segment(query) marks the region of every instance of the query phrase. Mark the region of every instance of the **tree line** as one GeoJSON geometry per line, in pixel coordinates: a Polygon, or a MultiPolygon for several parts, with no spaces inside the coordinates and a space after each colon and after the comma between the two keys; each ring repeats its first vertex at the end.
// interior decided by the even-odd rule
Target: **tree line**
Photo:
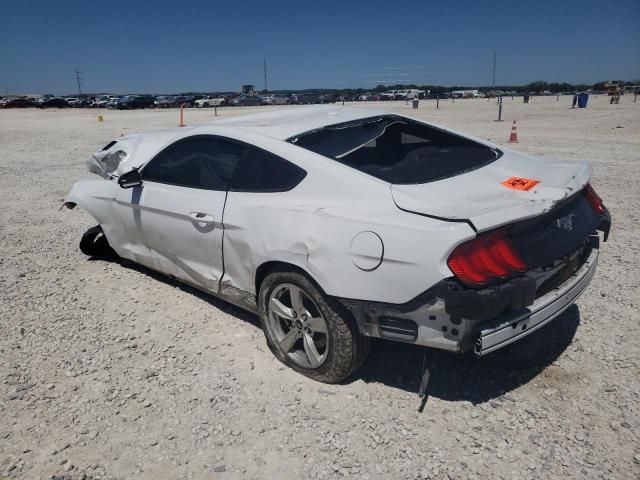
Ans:
{"type": "MultiPolygon", "coordinates": [[[[554,93],[567,92],[575,92],[589,90],[602,91],[606,89],[605,85],[607,82],[603,81],[592,84],[573,84],[565,82],[555,82],[535,81],[524,85],[507,85],[485,86],[455,86],[449,87],[438,85],[424,85],[408,84],[386,85],[379,85],[372,89],[357,88],[337,89],[313,89],[299,90],[299,92],[312,92],[321,93],[340,92],[344,94],[359,94],[372,91],[380,93],[396,90],[417,89],[430,92],[433,94],[442,94],[460,90],[477,90],[485,92],[492,91],[504,91],[522,93],[540,93],[547,91],[554,93]]],[[[632,81],[623,81],[621,85],[640,85],[640,79],[632,81]]]]}

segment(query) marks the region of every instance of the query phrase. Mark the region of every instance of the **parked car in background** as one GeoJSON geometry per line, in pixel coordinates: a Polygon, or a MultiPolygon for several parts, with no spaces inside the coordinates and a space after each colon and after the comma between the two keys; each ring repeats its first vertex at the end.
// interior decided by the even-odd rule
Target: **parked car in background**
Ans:
{"type": "Polygon", "coordinates": [[[301,94],[297,94],[297,103],[299,104],[306,105],[317,104],[321,103],[320,101],[320,97],[318,94],[312,93],[305,93],[301,94]]]}
{"type": "Polygon", "coordinates": [[[35,105],[33,101],[27,98],[20,97],[16,98],[7,98],[3,99],[0,103],[0,108],[27,108],[32,107],[35,105]]]}
{"type": "Polygon", "coordinates": [[[180,107],[182,104],[186,107],[193,107],[196,101],[194,96],[174,95],[168,95],[164,96],[160,96],[155,98],[154,102],[154,106],[160,108],[173,108],[180,107]]]}
{"type": "Polygon", "coordinates": [[[346,93],[338,96],[338,101],[353,102],[358,100],[359,95],[352,93],[346,93]]]}
{"type": "Polygon", "coordinates": [[[168,108],[173,106],[174,104],[174,96],[170,96],[164,95],[163,96],[159,96],[154,99],[154,106],[158,108],[168,108]]]}
{"type": "Polygon", "coordinates": [[[327,94],[323,94],[319,95],[318,99],[318,103],[323,104],[335,103],[338,99],[338,95],[334,93],[325,93],[327,94]]]}
{"type": "Polygon", "coordinates": [[[68,106],[73,107],[78,102],[79,98],[77,97],[63,97],[66,102],[67,102],[68,106]]]}
{"type": "Polygon", "coordinates": [[[195,100],[194,105],[197,108],[204,108],[209,107],[220,106],[225,104],[225,98],[220,96],[216,97],[207,96],[207,97],[202,98],[195,100]]]}
{"type": "Polygon", "coordinates": [[[226,105],[231,105],[233,100],[234,99],[240,96],[241,94],[234,92],[235,93],[231,93],[224,95],[226,105]]]}
{"type": "Polygon", "coordinates": [[[154,108],[154,97],[149,95],[128,95],[121,98],[116,102],[116,109],[131,109],[154,108]]]}
{"type": "Polygon", "coordinates": [[[183,106],[187,108],[191,108],[194,107],[195,103],[195,97],[193,96],[188,96],[182,95],[180,96],[176,96],[174,99],[174,107],[178,107],[183,106]]]}
{"type": "Polygon", "coordinates": [[[48,97],[37,103],[36,106],[39,108],[67,108],[70,106],[64,98],[58,97],[48,97]]]}
{"type": "Polygon", "coordinates": [[[537,158],[401,115],[372,108],[302,107],[235,117],[188,129],[174,129],[117,138],[87,160],[89,170],[103,178],[76,182],[64,202],[69,209],[79,205],[100,223],[83,234],[79,247],[87,256],[114,254],[176,278],[259,315],[268,347],[282,363],[315,380],[331,383],[342,381],[364,364],[371,336],[458,353],[487,354],[516,342],[554,320],[575,302],[595,275],[600,245],[598,230],[607,238],[611,225],[610,213],[589,183],[592,170],[587,162],[537,158]]]}
{"type": "Polygon", "coordinates": [[[262,97],[264,104],[273,105],[284,105],[293,103],[289,97],[285,95],[273,94],[268,95],[262,95],[262,97]]]}
{"type": "Polygon", "coordinates": [[[96,98],[92,96],[88,96],[86,97],[79,97],[78,99],[73,106],[75,108],[85,108],[93,106],[93,103],[95,99],[96,98]]]}
{"type": "Polygon", "coordinates": [[[262,98],[260,96],[246,95],[241,95],[231,100],[231,106],[258,106],[263,104],[262,98]]]}
{"type": "Polygon", "coordinates": [[[26,96],[21,98],[25,98],[31,101],[34,105],[38,102],[42,100],[44,98],[48,96],[49,95],[29,95],[31,96],[26,96]]]}
{"type": "Polygon", "coordinates": [[[274,104],[279,105],[288,105],[293,103],[289,95],[276,94],[275,96],[274,94],[274,104]]]}
{"type": "Polygon", "coordinates": [[[115,96],[108,101],[106,105],[106,108],[111,109],[116,109],[117,107],[117,105],[121,97],[115,96]]]}
{"type": "Polygon", "coordinates": [[[95,107],[106,108],[110,102],[118,99],[118,97],[111,95],[99,95],[94,98],[91,105],[95,107]]]}
{"type": "Polygon", "coordinates": [[[94,107],[98,107],[105,108],[109,100],[110,99],[106,96],[99,95],[94,98],[92,103],[91,106],[94,107]]]}

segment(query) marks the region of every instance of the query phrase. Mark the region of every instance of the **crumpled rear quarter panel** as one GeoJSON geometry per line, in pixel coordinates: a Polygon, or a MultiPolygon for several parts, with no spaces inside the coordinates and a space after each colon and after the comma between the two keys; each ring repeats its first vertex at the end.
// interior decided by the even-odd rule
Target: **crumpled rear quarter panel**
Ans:
{"type": "Polygon", "coordinates": [[[267,261],[280,261],[298,266],[311,275],[327,294],[339,297],[395,303],[407,302],[442,279],[452,275],[445,262],[449,253],[457,243],[473,237],[474,231],[465,223],[445,222],[400,211],[393,205],[388,188],[366,193],[373,195],[382,193],[377,200],[357,202],[341,202],[335,198],[341,194],[333,189],[327,193],[333,200],[328,202],[326,196],[304,195],[314,188],[309,188],[307,192],[259,193],[229,192],[224,217],[225,230],[224,243],[225,271],[223,282],[248,292],[255,292],[255,270],[267,261]],[[383,260],[377,268],[368,272],[358,268],[351,257],[350,246],[354,236],[363,231],[374,231],[382,240],[384,247],[383,260]],[[331,203],[350,205],[346,207],[326,206],[331,203]]]}

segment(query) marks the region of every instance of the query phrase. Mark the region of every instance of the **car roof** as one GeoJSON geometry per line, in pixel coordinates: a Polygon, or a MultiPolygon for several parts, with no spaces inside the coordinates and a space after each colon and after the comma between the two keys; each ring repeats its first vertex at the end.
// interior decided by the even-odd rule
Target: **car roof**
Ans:
{"type": "MultiPolygon", "coordinates": [[[[311,106],[303,106],[245,115],[218,120],[209,124],[210,127],[220,126],[236,128],[280,140],[284,140],[306,132],[327,126],[382,115],[390,114],[383,110],[372,108],[347,107],[339,105],[313,105],[311,106]]],[[[197,130],[206,130],[206,127],[201,127],[197,130]]]]}

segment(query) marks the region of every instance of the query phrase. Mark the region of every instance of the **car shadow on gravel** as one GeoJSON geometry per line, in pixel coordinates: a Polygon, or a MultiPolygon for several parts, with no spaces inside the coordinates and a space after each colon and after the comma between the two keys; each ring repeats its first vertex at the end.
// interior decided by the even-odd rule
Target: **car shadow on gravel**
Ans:
{"type": "MultiPolygon", "coordinates": [[[[484,357],[478,357],[471,353],[462,355],[403,343],[373,339],[370,355],[363,366],[345,384],[360,380],[369,383],[377,383],[408,392],[417,393],[423,371],[423,364],[431,371],[427,392],[428,396],[450,401],[469,401],[475,404],[482,403],[498,397],[530,381],[556,360],[571,343],[580,322],[579,308],[574,304],[561,315],[546,326],[513,344],[484,357]]],[[[104,261],[113,262],[189,293],[207,302],[220,310],[261,329],[258,316],[170,277],[121,258],[92,257],[89,261],[104,261]]]]}
{"type": "Polygon", "coordinates": [[[450,401],[469,401],[475,404],[486,402],[529,382],[555,361],[571,343],[580,322],[579,308],[574,304],[561,315],[546,326],[509,346],[483,357],[472,354],[463,355],[396,342],[377,340],[372,346],[368,360],[351,381],[360,379],[368,383],[379,383],[409,392],[418,392],[424,364],[430,369],[431,374],[427,391],[428,396],[450,401]]]}
{"type": "Polygon", "coordinates": [[[119,257],[99,257],[90,257],[88,261],[101,261],[115,263],[123,267],[151,277],[155,280],[179,289],[195,296],[217,308],[223,312],[234,316],[239,319],[251,324],[256,327],[261,329],[260,321],[258,316],[232,304],[178,280],[141,265],[119,257]]]}

